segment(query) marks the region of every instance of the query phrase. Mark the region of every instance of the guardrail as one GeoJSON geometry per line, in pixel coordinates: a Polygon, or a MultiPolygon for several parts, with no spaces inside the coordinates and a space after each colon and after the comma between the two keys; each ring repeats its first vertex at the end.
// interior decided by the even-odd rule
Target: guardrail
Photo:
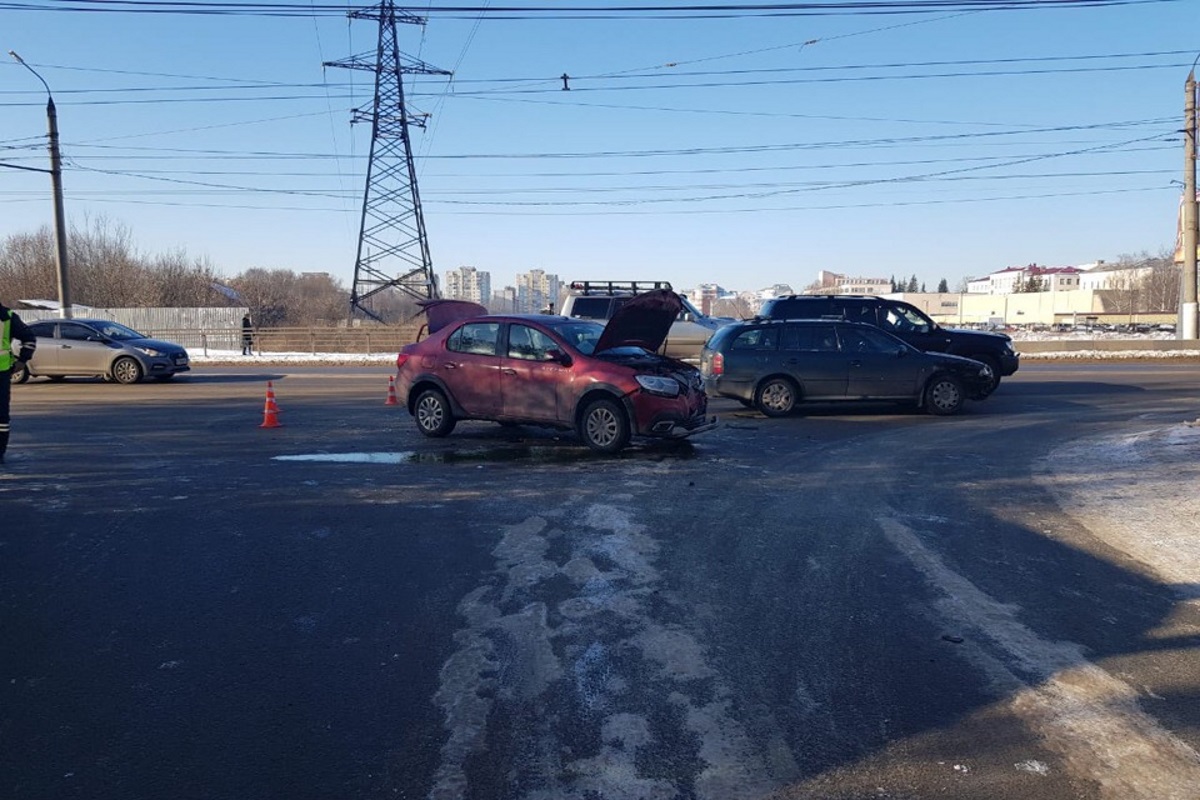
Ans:
{"type": "MultiPolygon", "coordinates": [[[[267,328],[254,330],[252,348],[255,354],[288,353],[311,353],[363,354],[396,353],[405,345],[415,342],[420,328],[419,324],[398,326],[375,326],[360,328],[313,327],[267,328]]],[[[192,352],[208,356],[227,351],[240,354],[242,350],[242,330],[238,328],[201,330],[193,329],[157,329],[143,332],[148,336],[180,344],[192,352]]]]}

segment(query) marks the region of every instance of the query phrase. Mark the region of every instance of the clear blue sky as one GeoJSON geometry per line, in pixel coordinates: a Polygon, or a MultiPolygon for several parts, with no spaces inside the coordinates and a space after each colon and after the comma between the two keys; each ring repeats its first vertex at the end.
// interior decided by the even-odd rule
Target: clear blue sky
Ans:
{"type": "MultiPolygon", "coordinates": [[[[490,271],[496,288],[537,267],[566,279],[668,279],[681,289],[706,281],[741,290],[788,282],[799,290],[822,269],[862,276],[916,276],[930,287],[1020,264],[1070,265],[1173,245],[1182,172],[1183,83],[1197,54],[1200,2],[1179,0],[1121,5],[872,15],[853,13],[766,17],[747,12],[716,20],[629,12],[618,19],[568,19],[539,12],[504,20],[492,12],[447,15],[436,4],[411,7],[429,23],[399,28],[402,51],[455,73],[453,78],[405,78],[412,108],[434,115],[414,137],[430,249],[437,273],[466,264],[490,271]],[[561,74],[571,74],[571,92],[561,91],[561,74]]],[[[0,51],[15,50],[49,82],[58,107],[68,219],[78,226],[101,217],[129,228],[138,249],[149,254],[182,249],[229,277],[251,266],[328,272],[351,284],[370,131],[350,124],[350,108],[370,103],[372,74],[320,65],[375,49],[377,24],[330,13],[298,18],[164,13],[88,13],[56,0],[14,0],[54,11],[0,10],[0,51]]],[[[46,167],[44,92],[32,75],[6,56],[0,67],[0,162],[46,167]]],[[[0,168],[0,236],[32,231],[52,220],[48,175],[0,168]]],[[[562,2],[563,9],[605,4],[562,2]]]]}

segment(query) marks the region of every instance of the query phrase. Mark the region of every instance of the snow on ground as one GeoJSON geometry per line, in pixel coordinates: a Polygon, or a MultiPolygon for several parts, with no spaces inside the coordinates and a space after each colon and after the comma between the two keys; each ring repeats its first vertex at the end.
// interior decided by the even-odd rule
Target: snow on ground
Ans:
{"type": "Polygon", "coordinates": [[[382,365],[394,369],[397,356],[396,352],[366,354],[285,352],[272,352],[246,356],[235,350],[216,350],[211,348],[206,351],[189,349],[188,354],[192,365],[232,366],[251,365],[344,365],[349,366],[372,365],[382,365]]]}
{"type": "Polygon", "coordinates": [[[1200,462],[1200,418],[1192,421],[1150,428],[1131,433],[1078,440],[1055,450],[1036,466],[1053,492],[1061,508],[1104,542],[1145,564],[1159,579],[1176,586],[1182,595],[1200,600],[1200,462]]]}

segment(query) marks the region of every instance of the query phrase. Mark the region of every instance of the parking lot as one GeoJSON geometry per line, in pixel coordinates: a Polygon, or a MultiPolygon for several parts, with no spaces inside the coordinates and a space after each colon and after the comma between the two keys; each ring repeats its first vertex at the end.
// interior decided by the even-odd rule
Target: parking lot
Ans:
{"type": "Polygon", "coordinates": [[[1194,362],[1026,364],[991,397],[945,419],[889,406],[816,407],[780,420],[716,399],[720,428],[682,443],[640,444],[613,458],[592,454],[567,432],[463,422],[447,439],[422,438],[404,408],[386,405],[387,367],[203,367],[171,383],[33,382],[14,388],[11,464],[0,476],[0,635],[5,642],[0,700],[0,795],[15,798],[602,798],[1195,798],[1200,742],[1200,589],[1171,582],[1066,511],[1059,490],[1095,476],[1054,456],[1078,442],[1197,419],[1194,362]],[[261,428],[268,380],[277,399],[280,428],[261,428]]]}

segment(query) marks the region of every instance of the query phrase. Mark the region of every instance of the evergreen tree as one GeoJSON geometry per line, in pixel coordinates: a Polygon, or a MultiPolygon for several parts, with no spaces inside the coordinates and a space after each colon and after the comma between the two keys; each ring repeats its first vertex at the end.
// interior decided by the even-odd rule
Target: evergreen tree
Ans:
{"type": "Polygon", "coordinates": [[[926,285],[923,281],[920,287],[920,292],[922,293],[926,293],[926,285]]]}
{"type": "Polygon", "coordinates": [[[908,282],[907,287],[905,291],[912,293],[918,292],[919,288],[919,284],[917,276],[913,274],[908,282]]]}
{"type": "Polygon", "coordinates": [[[947,280],[944,278],[940,280],[937,289],[937,293],[949,293],[949,288],[947,280]]]}

